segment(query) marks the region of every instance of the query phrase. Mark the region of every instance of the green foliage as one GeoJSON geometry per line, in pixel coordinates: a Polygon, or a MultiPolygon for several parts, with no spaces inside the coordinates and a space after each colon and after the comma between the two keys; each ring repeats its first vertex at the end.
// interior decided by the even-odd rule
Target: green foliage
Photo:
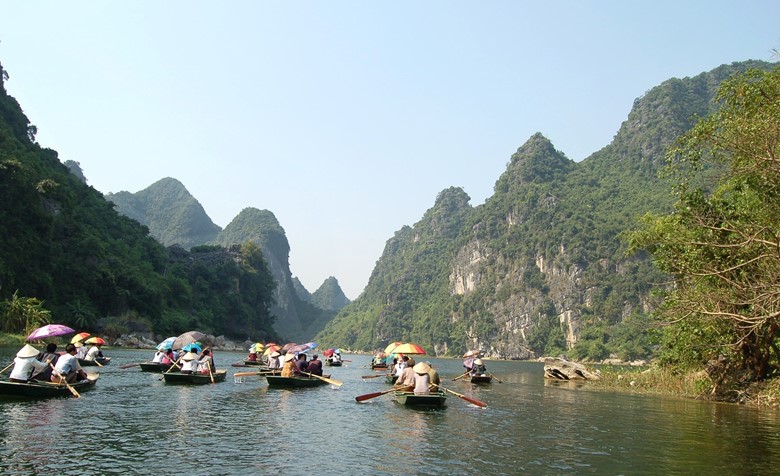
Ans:
{"type": "Polygon", "coordinates": [[[675,286],[669,289],[661,314],[671,324],[664,337],[664,358],[666,362],[681,365],[700,365],[710,360],[726,361],[727,374],[739,370],[741,380],[769,378],[780,368],[777,340],[780,329],[780,251],[777,230],[780,223],[777,211],[780,206],[780,168],[776,159],[780,154],[780,68],[770,71],[752,70],[724,82],[717,96],[720,108],[683,135],[669,155],[669,175],[675,178],[679,200],[672,215],[647,215],[644,227],[632,235],[632,245],[649,249],[659,267],[673,277],[675,286]],[[723,174],[713,187],[701,188],[702,176],[714,168],[723,174]]]}
{"type": "Polygon", "coordinates": [[[51,322],[51,313],[43,307],[43,303],[36,298],[24,297],[18,297],[18,291],[15,291],[11,298],[0,302],[0,332],[11,333],[20,333],[28,335],[35,329],[51,322]]]}
{"type": "MultiPolygon", "coordinates": [[[[166,248],[149,236],[149,230],[134,220],[118,214],[100,193],[85,184],[85,180],[59,161],[56,152],[34,143],[34,129],[0,80],[0,198],[4,204],[0,212],[0,297],[3,301],[3,329],[19,332],[49,320],[84,329],[119,332],[127,322],[144,322],[159,334],[171,335],[195,328],[211,333],[239,337],[276,337],[270,327],[273,321],[268,308],[273,301],[273,280],[261,254],[256,250],[227,250],[221,246],[190,253],[179,247],[166,248]]],[[[182,192],[168,180],[162,184],[173,194],[182,192]]],[[[171,210],[168,221],[179,216],[171,210]]],[[[80,170],[77,163],[71,163],[72,170],[80,170]]],[[[165,214],[164,208],[155,208],[158,213],[165,214]]]]}

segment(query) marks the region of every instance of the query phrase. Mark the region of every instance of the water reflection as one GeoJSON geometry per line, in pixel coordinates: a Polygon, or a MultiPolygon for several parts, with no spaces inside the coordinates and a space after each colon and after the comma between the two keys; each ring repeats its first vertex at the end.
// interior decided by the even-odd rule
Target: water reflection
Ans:
{"type": "Polygon", "coordinates": [[[112,349],[113,367],[102,369],[99,384],[80,399],[69,398],[34,402],[0,401],[0,474],[84,474],[86,461],[92,474],[146,474],[159,471],[233,475],[314,472],[319,475],[368,474],[374,475],[423,474],[771,474],[780,464],[780,424],[777,412],[703,402],[588,390],[587,385],[545,384],[541,363],[490,361],[489,370],[504,382],[481,386],[451,379],[461,373],[461,362],[456,359],[432,359],[447,388],[488,403],[488,409],[480,409],[449,393],[445,409],[414,410],[395,403],[389,394],[357,404],[353,397],[390,388],[380,379],[362,379],[369,356],[350,356],[355,365],[333,369],[333,376],[345,384],[339,388],[326,386],[307,389],[269,389],[265,380],[252,376],[237,384],[230,377],[223,383],[195,387],[167,385],[156,375],[117,367],[144,359],[147,353],[112,349]],[[68,450],[73,458],[57,457],[68,450]]]}

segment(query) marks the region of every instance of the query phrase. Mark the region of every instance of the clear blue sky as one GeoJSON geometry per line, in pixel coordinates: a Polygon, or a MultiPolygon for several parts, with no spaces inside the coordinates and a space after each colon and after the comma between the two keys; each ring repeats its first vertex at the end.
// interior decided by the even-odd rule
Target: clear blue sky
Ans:
{"type": "Polygon", "coordinates": [[[474,206],[484,203],[514,151],[537,131],[573,160],[580,161],[609,143],[637,97],[668,78],[692,76],[726,63],[751,59],[776,60],[770,51],[780,48],[780,1],[766,1],[416,1],[46,1],[5,1],[0,2],[0,61],[11,76],[6,86],[38,130],[38,143],[59,152],[61,160],[79,161],[89,183],[101,192],[138,191],[167,176],[180,180],[218,226],[225,227],[245,206],[271,210],[287,232],[292,273],[312,292],[329,276],[335,276],[351,300],[363,290],[387,240],[404,225],[413,225],[433,203],[438,192],[453,185],[465,188],[474,206]]]}

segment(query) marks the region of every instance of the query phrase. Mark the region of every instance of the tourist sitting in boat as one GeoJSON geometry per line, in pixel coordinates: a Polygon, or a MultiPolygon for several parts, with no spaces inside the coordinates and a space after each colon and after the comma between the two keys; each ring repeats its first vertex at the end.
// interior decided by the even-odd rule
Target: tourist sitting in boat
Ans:
{"type": "Polygon", "coordinates": [[[323,375],[322,365],[322,361],[318,360],[318,355],[314,354],[312,358],[308,363],[307,370],[308,373],[321,376],[323,375]]]}
{"type": "Polygon", "coordinates": [[[52,374],[52,368],[48,364],[55,365],[60,355],[57,351],[57,343],[49,343],[47,346],[46,351],[38,354],[37,359],[39,361],[47,364],[45,368],[42,370],[32,375],[31,379],[34,380],[49,382],[52,374]]]}
{"type": "Polygon", "coordinates": [[[440,377],[437,371],[433,367],[433,365],[429,362],[425,362],[429,367],[430,369],[428,373],[429,374],[431,390],[435,391],[437,387],[440,383],[440,377]]]}
{"type": "Polygon", "coordinates": [[[247,360],[252,362],[256,362],[258,359],[257,353],[255,349],[255,346],[253,345],[247,357],[247,360]]]}
{"type": "Polygon", "coordinates": [[[88,350],[81,342],[77,342],[73,345],[76,347],[76,357],[79,359],[86,359],[88,350]]]}
{"type": "Polygon", "coordinates": [[[398,377],[394,386],[395,389],[401,391],[411,391],[415,386],[415,373],[412,367],[405,367],[402,372],[398,377]]]}
{"type": "Polygon", "coordinates": [[[307,358],[305,353],[299,353],[295,362],[296,369],[293,371],[298,375],[303,375],[308,371],[308,367],[309,363],[306,361],[307,358]]]}
{"type": "Polygon", "coordinates": [[[163,357],[165,356],[165,352],[161,350],[157,350],[152,361],[154,363],[162,363],[163,357]]]}
{"type": "Polygon", "coordinates": [[[414,393],[417,395],[426,395],[430,394],[430,385],[431,381],[429,372],[432,368],[427,364],[422,362],[412,367],[415,374],[414,379],[414,393]]]}
{"type": "Polygon", "coordinates": [[[212,373],[216,371],[216,369],[213,356],[213,352],[208,348],[203,350],[199,359],[198,360],[198,369],[199,373],[206,374],[212,373]]]}
{"type": "Polygon", "coordinates": [[[399,358],[397,358],[397,364],[393,366],[392,373],[395,376],[400,377],[403,372],[408,366],[408,356],[402,356],[399,358]]]}
{"type": "Polygon", "coordinates": [[[85,360],[90,361],[94,361],[98,358],[102,358],[103,356],[101,349],[101,344],[94,343],[89,349],[86,354],[85,360]]]}
{"type": "Polygon", "coordinates": [[[380,366],[385,365],[384,360],[385,354],[383,353],[378,353],[373,357],[372,364],[374,366],[380,366]]]}
{"type": "Polygon", "coordinates": [[[181,373],[190,374],[197,373],[198,369],[198,355],[193,352],[188,352],[183,355],[181,359],[184,363],[182,364],[181,373]]]}
{"type": "Polygon", "coordinates": [[[342,361],[341,354],[337,351],[336,351],[331,358],[333,363],[337,362],[341,362],[342,361]]]}
{"type": "Polygon", "coordinates": [[[280,359],[281,354],[277,351],[273,351],[269,356],[268,363],[268,368],[273,370],[281,368],[281,364],[280,359]]]}
{"type": "Polygon", "coordinates": [[[487,373],[486,367],[481,359],[477,358],[478,359],[475,359],[473,363],[473,367],[471,371],[471,375],[483,375],[487,373]]]}
{"type": "Polygon", "coordinates": [[[160,363],[170,365],[175,363],[175,357],[174,353],[172,349],[167,349],[163,354],[161,358],[160,363]]]}
{"type": "Polygon", "coordinates": [[[76,356],[76,346],[70,342],[65,348],[65,353],[60,356],[52,374],[50,380],[55,383],[62,383],[62,378],[64,378],[66,382],[71,383],[77,380],[82,380],[87,379],[87,375],[82,369],[76,356]]]}
{"type": "Polygon", "coordinates": [[[281,373],[281,377],[293,377],[296,373],[297,367],[294,361],[295,357],[293,354],[289,353],[284,355],[283,359],[284,363],[281,373]]]}
{"type": "Polygon", "coordinates": [[[39,354],[38,350],[28,344],[26,344],[23,348],[18,351],[14,360],[14,366],[9,377],[10,381],[22,383],[27,383],[34,371],[40,372],[46,368],[48,368],[48,364],[37,359],[39,354]]]}

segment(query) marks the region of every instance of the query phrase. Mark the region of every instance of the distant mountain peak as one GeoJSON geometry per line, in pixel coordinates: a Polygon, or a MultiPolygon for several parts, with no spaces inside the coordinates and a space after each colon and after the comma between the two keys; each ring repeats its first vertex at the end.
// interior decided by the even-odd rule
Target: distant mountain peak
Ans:
{"type": "Polygon", "coordinates": [[[349,304],[350,300],[346,297],[337,280],[335,277],[331,276],[325,280],[322,284],[311,296],[311,303],[322,309],[337,311],[349,304]]]}
{"type": "Polygon", "coordinates": [[[505,193],[511,191],[516,191],[531,183],[550,183],[565,178],[572,169],[575,163],[554,147],[551,141],[538,132],[533,135],[513,154],[505,172],[500,177],[495,186],[495,193],[505,193]]]}

